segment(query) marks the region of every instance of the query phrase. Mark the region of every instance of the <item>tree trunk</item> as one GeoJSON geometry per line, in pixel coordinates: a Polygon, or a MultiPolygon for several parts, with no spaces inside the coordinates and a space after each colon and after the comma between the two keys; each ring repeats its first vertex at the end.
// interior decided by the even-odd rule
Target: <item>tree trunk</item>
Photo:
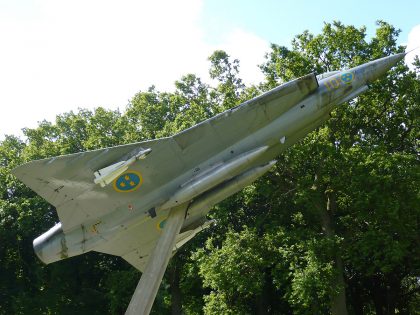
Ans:
{"type": "Polygon", "coordinates": [[[260,295],[256,297],[257,315],[264,315],[268,314],[266,299],[267,298],[263,295],[260,295]]]}
{"type": "Polygon", "coordinates": [[[256,297],[257,315],[264,315],[269,314],[269,303],[268,299],[269,295],[269,287],[271,280],[272,282],[270,275],[270,270],[265,270],[264,273],[264,283],[261,294],[256,297]]]}
{"type": "MultiPolygon", "coordinates": [[[[340,292],[332,297],[331,304],[331,311],[332,315],[347,315],[348,313],[346,305],[346,299],[344,273],[344,267],[343,262],[340,256],[336,255],[334,258],[335,262],[335,266],[337,275],[335,280],[340,292]]],[[[334,237],[335,233],[331,217],[336,208],[336,204],[332,193],[326,192],[326,207],[320,207],[322,229],[324,230],[326,237],[334,237]]]]}
{"type": "Polygon", "coordinates": [[[343,263],[341,258],[337,255],[335,258],[337,274],[336,278],[337,284],[340,289],[339,293],[334,297],[333,297],[331,305],[331,311],[333,315],[344,315],[348,314],[346,304],[346,303],[345,283],[343,273],[344,275],[344,268],[343,263]]]}
{"type": "Polygon", "coordinates": [[[364,315],[364,311],[363,306],[364,305],[362,295],[362,291],[361,287],[364,285],[361,283],[359,283],[357,279],[355,279],[349,283],[348,282],[348,286],[350,290],[350,294],[351,298],[350,298],[352,307],[354,314],[355,315],[364,315]]]}
{"type": "MultiPolygon", "coordinates": [[[[396,315],[396,310],[398,295],[398,288],[400,288],[401,284],[400,280],[396,277],[391,275],[391,276],[387,278],[385,277],[381,278],[380,276],[373,277],[372,298],[374,302],[376,313],[379,315],[396,315]]],[[[399,314],[404,314],[404,309],[399,310],[399,314]]]]}
{"type": "Polygon", "coordinates": [[[380,281],[377,277],[373,277],[372,282],[373,285],[371,290],[372,294],[372,298],[374,303],[376,315],[385,315],[384,309],[384,305],[385,295],[382,288],[380,281]]]}
{"type": "Polygon", "coordinates": [[[173,263],[171,266],[169,271],[170,273],[169,278],[170,276],[170,282],[171,302],[171,314],[174,315],[181,315],[182,313],[182,295],[180,287],[180,270],[179,270],[177,258],[173,258],[173,263]]]}

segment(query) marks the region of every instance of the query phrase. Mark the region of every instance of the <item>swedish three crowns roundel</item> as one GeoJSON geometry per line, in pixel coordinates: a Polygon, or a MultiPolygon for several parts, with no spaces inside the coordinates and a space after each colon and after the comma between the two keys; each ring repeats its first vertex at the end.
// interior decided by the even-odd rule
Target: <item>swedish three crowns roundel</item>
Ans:
{"type": "Polygon", "coordinates": [[[131,192],[137,190],[141,185],[143,181],[141,174],[139,172],[130,170],[122,174],[116,179],[115,179],[113,184],[114,190],[118,191],[119,192],[131,192]]]}
{"type": "Polygon", "coordinates": [[[344,83],[349,84],[353,81],[354,77],[354,74],[350,72],[346,72],[348,73],[345,73],[341,75],[341,79],[344,83]]]}

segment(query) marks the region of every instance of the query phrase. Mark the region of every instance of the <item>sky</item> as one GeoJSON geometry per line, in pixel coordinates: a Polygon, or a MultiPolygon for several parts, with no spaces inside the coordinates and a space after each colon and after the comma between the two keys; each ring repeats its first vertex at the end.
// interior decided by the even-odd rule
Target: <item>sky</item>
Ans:
{"type": "Polygon", "coordinates": [[[187,73],[194,73],[208,81],[209,57],[215,49],[223,49],[231,56],[240,60],[240,74],[246,83],[256,83],[262,80],[262,75],[257,65],[262,64],[270,43],[288,46],[295,35],[307,30],[315,34],[321,32],[324,23],[336,20],[359,27],[366,26],[368,35],[373,36],[376,28],[375,21],[381,19],[401,29],[399,44],[408,45],[408,49],[420,46],[420,0],[349,1],[259,0],[157,0],[150,1],[134,0],[110,1],[106,0],[0,0],[0,141],[6,133],[21,136],[23,127],[35,128],[41,120],[55,121],[56,115],[80,108],[92,109],[99,106],[122,111],[136,93],[154,84],[159,91],[171,91],[174,87],[174,82],[187,73]]]}

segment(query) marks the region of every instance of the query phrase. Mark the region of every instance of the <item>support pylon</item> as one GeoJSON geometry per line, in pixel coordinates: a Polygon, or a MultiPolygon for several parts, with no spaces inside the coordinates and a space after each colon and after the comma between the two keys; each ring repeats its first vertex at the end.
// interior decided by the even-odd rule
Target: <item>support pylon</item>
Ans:
{"type": "Polygon", "coordinates": [[[149,260],[138,284],[125,314],[128,315],[148,315],[151,309],[160,285],[162,279],[172,253],[176,238],[180,231],[185,218],[187,204],[184,204],[171,209],[160,237],[154,250],[149,260]]]}

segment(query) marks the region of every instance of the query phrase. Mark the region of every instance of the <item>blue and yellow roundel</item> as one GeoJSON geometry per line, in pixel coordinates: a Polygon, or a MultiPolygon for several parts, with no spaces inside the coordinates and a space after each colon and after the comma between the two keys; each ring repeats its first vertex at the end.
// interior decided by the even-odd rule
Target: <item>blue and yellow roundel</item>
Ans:
{"type": "Polygon", "coordinates": [[[157,223],[157,228],[159,231],[163,229],[165,226],[167,218],[166,218],[162,220],[157,223]]]}
{"type": "Polygon", "coordinates": [[[354,74],[350,72],[346,73],[345,73],[341,75],[341,79],[344,83],[349,84],[353,81],[354,77],[354,74]]]}
{"type": "Polygon", "coordinates": [[[124,173],[114,180],[113,186],[115,191],[120,192],[131,192],[137,190],[141,185],[143,181],[141,174],[139,172],[133,171],[132,170],[124,173]]]}

